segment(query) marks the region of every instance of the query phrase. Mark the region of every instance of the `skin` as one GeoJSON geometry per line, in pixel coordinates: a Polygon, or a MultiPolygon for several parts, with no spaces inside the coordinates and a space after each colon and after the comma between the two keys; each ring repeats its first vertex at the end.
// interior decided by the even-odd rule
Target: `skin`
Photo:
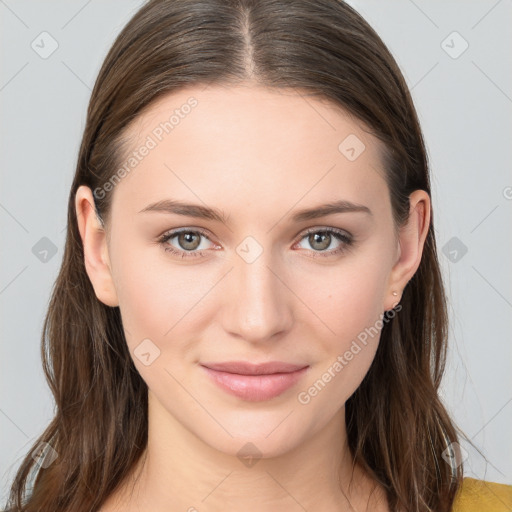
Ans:
{"type": "MultiPolygon", "coordinates": [[[[345,402],[359,386],[372,363],[380,336],[375,336],[306,404],[299,403],[297,395],[314,384],[363,331],[374,324],[400,300],[402,290],[418,269],[430,219],[429,194],[420,190],[411,193],[409,222],[395,235],[389,196],[380,161],[381,144],[362,124],[331,104],[290,90],[277,91],[246,83],[237,86],[189,87],[161,98],[129,127],[130,150],[135,150],[170,113],[194,96],[199,104],[114,188],[110,221],[104,228],[94,214],[92,191],[83,185],[78,189],[75,204],[87,272],[99,301],[120,309],[128,345],[136,367],[149,387],[149,436],[147,453],[134,472],[106,502],[101,512],[119,510],[159,511],[178,510],[218,511],[387,510],[382,490],[353,462],[346,443],[345,402]],[[281,361],[310,365],[308,372],[293,388],[268,401],[250,402],[228,394],[211,382],[198,363],[238,360],[254,362],[281,361]],[[181,258],[166,252],[158,236],[176,228],[205,229],[209,236],[200,238],[204,256],[181,258]],[[223,210],[228,223],[159,212],[138,213],[150,203],[170,198],[223,210]],[[369,207],[373,213],[343,212],[297,223],[290,219],[299,209],[314,207],[340,198],[369,207]],[[353,235],[354,244],[341,253],[324,257],[313,256],[344,246],[335,236],[326,250],[303,234],[308,228],[337,228],[353,235]],[[352,162],[339,151],[338,145],[352,133],[365,144],[365,150],[352,162]],[[132,354],[138,345],[148,337],[161,353],[148,367],[132,354]],[[251,264],[237,254],[237,247],[248,235],[255,239],[263,251],[251,264]],[[249,468],[236,453],[250,441],[262,456],[249,468]]],[[[165,243],[184,252],[183,239],[176,237],[165,243]]]]}

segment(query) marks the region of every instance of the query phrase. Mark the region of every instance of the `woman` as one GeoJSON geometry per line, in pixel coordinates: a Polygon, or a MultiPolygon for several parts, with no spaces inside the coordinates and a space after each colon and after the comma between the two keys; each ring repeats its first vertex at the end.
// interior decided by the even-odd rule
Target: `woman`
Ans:
{"type": "MultiPolygon", "coordinates": [[[[43,364],[57,404],[56,416],[22,464],[12,488],[9,508],[23,511],[300,510],[456,511],[479,482],[464,478],[456,428],[438,396],[447,342],[446,301],[436,252],[427,155],[413,102],[398,66],[376,33],[350,6],[335,0],[282,2],[277,0],[152,0],[140,9],[120,34],[106,58],[94,88],[68,206],[68,230],[64,257],[44,326],[43,364]]],[[[512,487],[487,484],[485,489],[509,499],[512,487]]]]}

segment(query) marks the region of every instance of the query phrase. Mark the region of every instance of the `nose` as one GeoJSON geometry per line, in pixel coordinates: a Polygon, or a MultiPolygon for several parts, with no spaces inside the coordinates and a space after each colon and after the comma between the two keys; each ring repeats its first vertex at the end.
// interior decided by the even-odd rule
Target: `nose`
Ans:
{"type": "Polygon", "coordinates": [[[270,340],[274,341],[277,337],[290,329],[293,321],[292,304],[292,293],[286,285],[286,275],[282,268],[277,266],[270,257],[270,253],[264,252],[254,261],[250,263],[237,256],[233,269],[225,283],[223,307],[222,315],[224,328],[231,336],[242,338],[252,343],[261,343],[270,340]]]}

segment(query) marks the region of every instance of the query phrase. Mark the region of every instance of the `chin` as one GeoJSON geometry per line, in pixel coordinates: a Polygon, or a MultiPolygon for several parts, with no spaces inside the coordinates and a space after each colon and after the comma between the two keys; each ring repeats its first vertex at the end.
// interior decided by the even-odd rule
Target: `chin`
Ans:
{"type": "MultiPolygon", "coordinates": [[[[245,411],[238,409],[234,409],[231,414],[221,414],[216,417],[221,419],[222,427],[217,424],[214,428],[210,423],[208,430],[196,431],[195,434],[211,447],[228,455],[240,457],[251,456],[261,458],[269,458],[278,457],[287,453],[303,443],[308,436],[308,431],[304,419],[297,417],[300,409],[293,412],[293,407],[283,405],[283,407],[272,411],[245,411]],[[296,428],[300,426],[300,431],[296,428]]],[[[203,421],[203,426],[207,426],[203,421]]]]}

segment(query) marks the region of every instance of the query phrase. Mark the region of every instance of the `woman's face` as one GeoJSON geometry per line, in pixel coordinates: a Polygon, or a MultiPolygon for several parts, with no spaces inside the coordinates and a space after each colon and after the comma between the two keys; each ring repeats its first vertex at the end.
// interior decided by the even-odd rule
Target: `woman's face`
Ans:
{"type": "MultiPolygon", "coordinates": [[[[379,341],[382,314],[400,300],[402,289],[418,267],[426,227],[415,220],[399,241],[395,237],[389,194],[380,160],[380,142],[338,108],[291,90],[279,92],[254,86],[188,88],[161,98],[128,129],[130,154],[120,178],[95,190],[98,196],[113,187],[108,246],[104,245],[104,273],[88,263],[88,271],[100,301],[119,306],[133,362],[148,386],[157,419],[184,428],[212,447],[233,455],[250,441],[263,456],[282,454],[343,419],[344,404],[360,384],[372,363],[379,341]],[[306,369],[282,375],[254,376],[255,367],[244,368],[250,375],[208,370],[204,366],[232,362],[262,363],[279,362],[306,369]]],[[[281,368],[266,368],[271,374],[281,368]]]]}

